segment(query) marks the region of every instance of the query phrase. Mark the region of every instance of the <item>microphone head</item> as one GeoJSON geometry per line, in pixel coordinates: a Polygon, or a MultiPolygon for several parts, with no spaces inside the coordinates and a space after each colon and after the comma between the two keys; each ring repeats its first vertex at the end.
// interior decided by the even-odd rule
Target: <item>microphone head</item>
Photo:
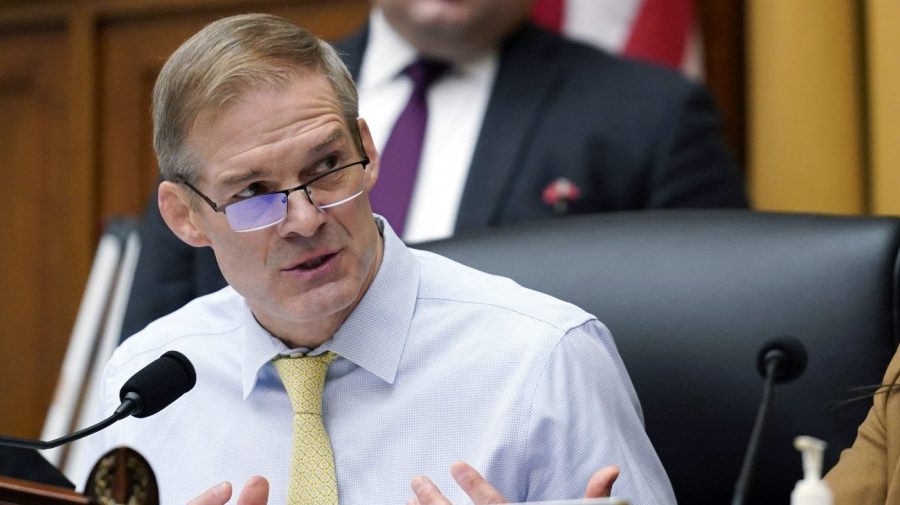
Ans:
{"type": "Polygon", "coordinates": [[[805,347],[800,340],[792,336],[784,335],[770,340],[761,347],[757,359],[757,366],[760,373],[765,379],[769,363],[776,360],[773,380],[777,383],[787,383],[799,377],[805,370],[807,363],[807,353],[805,347]]]}
{"type": "Polygon", "coordinates": [[[140,398],[138,409],[132,415],[139,418],[151,416],[166,407],[188,391],[193,388],[196,382],[196,374],[193,366],[186,356],[176,351],[168,351],[136,373],[124,384],[120,391],[120,400],[125,401],[126,395],[133,399],[135,394],[140,398]]]}

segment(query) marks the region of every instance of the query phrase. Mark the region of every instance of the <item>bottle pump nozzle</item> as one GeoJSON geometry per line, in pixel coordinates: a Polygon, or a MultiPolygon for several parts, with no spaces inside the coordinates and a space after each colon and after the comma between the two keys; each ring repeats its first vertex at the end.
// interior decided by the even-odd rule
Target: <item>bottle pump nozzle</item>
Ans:
{"type": "Polygon", "coordinates": [[[800,436],[795,438],[794,445],[802,454],[804,478],[796,484],[791,496],[791,505],[832,505],[833,499],[831,492],[826,483],[821,479],[824,450],[827,444],[823,441],[809,436],[800,436]]]}

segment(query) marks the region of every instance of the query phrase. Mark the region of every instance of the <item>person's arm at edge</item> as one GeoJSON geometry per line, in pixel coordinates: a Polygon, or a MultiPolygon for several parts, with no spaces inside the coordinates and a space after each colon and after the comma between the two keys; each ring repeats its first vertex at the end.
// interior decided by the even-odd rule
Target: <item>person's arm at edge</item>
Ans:
{"type": "MultiPolygon", "coordinates": [[[[893,392],[874,394],[873,405],[864,421],[859,427],[858,436],[851,447],[843,451],[839,461],[824,477],[833,493],[835,505],[850,505],[885,504],[888,486],[887,477],[889,471],[887,459],[888,445],[894,441],[888,439],[888,413],[891,408],[900,408],[900,394],[893,392]]],[[[896,384],[900,378],[900,352],[893,357],[883,380],[882,384],[896,384]]]]}

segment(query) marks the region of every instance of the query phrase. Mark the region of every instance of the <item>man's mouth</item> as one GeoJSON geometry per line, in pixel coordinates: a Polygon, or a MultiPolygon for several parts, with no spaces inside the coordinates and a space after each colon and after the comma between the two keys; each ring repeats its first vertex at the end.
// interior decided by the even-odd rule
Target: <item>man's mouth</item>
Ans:
{"type": "Polygon", "coordinates": [[[337,253],[331,253],[329,254],[321,255],[299,264],[294,268],[297,269],[307,271],[314,270],[322,265],[326,263],[335,257],[337,253]]]}

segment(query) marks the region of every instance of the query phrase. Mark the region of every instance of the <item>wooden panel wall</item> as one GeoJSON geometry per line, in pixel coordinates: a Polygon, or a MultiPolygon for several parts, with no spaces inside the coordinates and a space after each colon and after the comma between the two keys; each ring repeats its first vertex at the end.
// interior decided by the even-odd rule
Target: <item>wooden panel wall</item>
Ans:
{"type": "Polygon", "coordinates": [[[711,92],[721,114],[723,134],[726,141],[733,151],[742,172],[746,171],[745,85],[746,71],[745,36],[746,0],[696,0],[703,43],[705,81],[711,92]]]}
{"type": "Polygon", "coordinates": [[[71,45],[66,28],[61,24],[52,23],[25,31],[11,30],[0,35],[0,168],[6,189],[0,197],[0,264],[2,268],[0,287],[0,354],[3,358],[0,377],[0,430],[5,433],[34,436],[46,409],[49,392],[53,389],[66,340],[74,319],[79,294],[83,287],[90,255],[94,217],[88,204],[90,188],[87,174],[74,163],[72,139],[68,134],[77,118],[69,99],[67,83],[73,78],[67,58],[71,45]]]}
{"type": "Polygon", "coordinates": [[[369,8],[368,0],[296,0],[291,2],[214,0],[59,0],[24,2],[0,1],[0,168],[5,186],[0,201],[0,433],[34,438],[40,434],[104,220],[110,216],[137,215],[143,210],[156,181],[156,165],[151,146],[149,107],[151,86],[166,57],[186,38],[214,19],[242,12],[272,12],[293,19],[326,39],[339,39],[363,23],[369,8]]]}

